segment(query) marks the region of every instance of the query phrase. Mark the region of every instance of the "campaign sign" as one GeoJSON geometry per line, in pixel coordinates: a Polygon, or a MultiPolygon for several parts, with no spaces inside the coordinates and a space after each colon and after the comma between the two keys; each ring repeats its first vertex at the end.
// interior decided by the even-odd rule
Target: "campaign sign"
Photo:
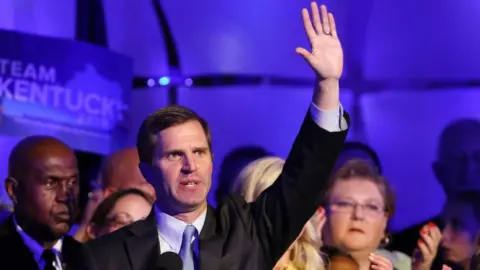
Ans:
{"type": "Polygon", "coordinates": [[[132,61],[126,57],[97,46],[72,40],[58,39],[0,30],[0,135],[18,137],[22,138],[31,135],[50,135],[59,138],[77,150],[103,154],[107,154],[124,146],[128,135],[127,122],[128,107],[132,82],[132,61]]]}

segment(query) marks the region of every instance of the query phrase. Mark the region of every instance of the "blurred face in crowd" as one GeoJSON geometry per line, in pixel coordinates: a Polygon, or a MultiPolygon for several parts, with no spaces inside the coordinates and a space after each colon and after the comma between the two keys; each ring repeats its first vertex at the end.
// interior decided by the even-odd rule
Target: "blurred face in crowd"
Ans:
{"type": "Polygon", "coordinates": [[[198,209],[206,209],[207,205],[207,195],[211,187],[212,171],[213,168],[212,157],[207,138],[204,129],[198,121],[189,121],[184,123],[173,126],[159,132],[154,157],[153,164],[154,168],[151,183],[154,185],[157,196],[157,201],[161,202],[158,207],[166,207],[175,212],[180,213],[191,212],[198,209]]]}
{"type": "Polygon", "coordinates": [[[155,192],[153,188],[146,180],[141,173],[138,166],[139,160],[138,154],[136,148],[125,148],[127,149],[122,149],[110,155],[105,164],[99,177],[100,182],[105,192],[105,197],[115,192],[132,188],[138,189],[153,198],[155,198],[155,192]]]}
{"type": "Polygon", "coordinates": [[[330,193],[327,211],[327,220],[323,231],[326,244],[336,247],[348,253],[353,252],[371,252],[378,247],[384,235],[388,220],[385,210],[385,203],[381,193],[376,184],[368,179],[357,177],[352,177],[348,179],[337,180],[330,193]]]}
{"type": "Polygon", "coordinates": [[[143,197],[136,194],[128,194],[119,199],[118,200],[112,210],[107,215],[105,224],[100,227],[90,228],[90,233],[95,235],[92,238],[101,236],[110,233],[139,220],[145,219],[149,214],[153,206],[143,197]]]}
{"type": "Polygon", "coordinates": [[[470,259],[476,251],[476,245],[475,240],[477,232],[480,227],[480,223],[475,217],[473,206],[460,202],[448,202],[445,206],[442,212],[442,218],[445,224],[441,244],[444,254],[445,259],[461,265],[469,262],[470,259]]]}
{"type": "Polygon", "coordinates": [[[23,172],[14,177],[7,179],[6,183],[6,187],[11,199],[15,202],[15,214],[18,221],[24,230],[29,231],[31,227],[36,233],[52,240],[57,240],[69,231],[75,217],[77,209],[76,204],[79,192],[77,161],[74,152],[67,146],[53,139],[49,139],[41,142],[29,150],[23,158],[28,161],[23,163],[23,172]]]}
{"type": "Polygon", "coordinates": [[[437,161],[433,162],[433,169],[437,178],[442,185],[448,197],[462,191],[471,190],[480,190],[480,122],[471,120],[455,122],[449,130],[445,131],[440,141],[437,161]]]}

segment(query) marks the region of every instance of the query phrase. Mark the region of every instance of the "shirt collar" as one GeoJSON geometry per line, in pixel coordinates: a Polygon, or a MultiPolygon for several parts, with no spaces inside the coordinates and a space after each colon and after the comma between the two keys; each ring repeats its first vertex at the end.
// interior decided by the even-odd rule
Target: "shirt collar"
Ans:
{"type": "MultiPolygon", "coordinates": [[[[44,250],[44,248],[36,241],[32,238],[26,233],[23,230],[18,224],[16,220],[15,216],[13,216],[13,220],[16,230],[20,235],[24,243],[30,251],[34,257],[34,258],[37,263],[41,261],[41,257],[44,250]]],[[[60,238],[55,244],[52,249],[57,255],[60,254],[62,248],[63,238],[60,238]]]]}
{"type": "MultiPolygon", "coordinates": [[[[164,240],[172,247],[172,249],[178,252],[181,248],[183,233],[185,229],[188,224],[174,217],[169,215],[162,212],[155,206],[155,211],[157,220],[157,224],[160,236],[164,240]]],[[[205,210],[192,224],[196,229],[199,236],[201,232],[205,223],[207,210],[205,210]]]]}

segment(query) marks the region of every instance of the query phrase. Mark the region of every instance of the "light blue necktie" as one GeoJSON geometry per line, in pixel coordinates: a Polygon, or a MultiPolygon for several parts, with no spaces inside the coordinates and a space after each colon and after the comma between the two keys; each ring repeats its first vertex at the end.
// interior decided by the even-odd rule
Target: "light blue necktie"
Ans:
{"type": "Polygon", "coordinates": [[[196,228],[192,225],[187,225],[183,233],[181,248],[179,254],[183,261],[183,270],[195,270],[193,247],[192,238],[195,236],[196,232],[196,228]]]}

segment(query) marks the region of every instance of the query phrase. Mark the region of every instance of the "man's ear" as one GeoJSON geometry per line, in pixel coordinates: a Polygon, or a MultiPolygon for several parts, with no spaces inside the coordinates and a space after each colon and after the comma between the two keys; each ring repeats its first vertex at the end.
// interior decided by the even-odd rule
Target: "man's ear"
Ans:
{"type": "Polygon", "coordinates": [[[18,195],[18,181],[13,177],[7,177],[4,183],[5,189],[9,197],[15,205],[16,204],[18,203],[17,193],[18,195]]]}

